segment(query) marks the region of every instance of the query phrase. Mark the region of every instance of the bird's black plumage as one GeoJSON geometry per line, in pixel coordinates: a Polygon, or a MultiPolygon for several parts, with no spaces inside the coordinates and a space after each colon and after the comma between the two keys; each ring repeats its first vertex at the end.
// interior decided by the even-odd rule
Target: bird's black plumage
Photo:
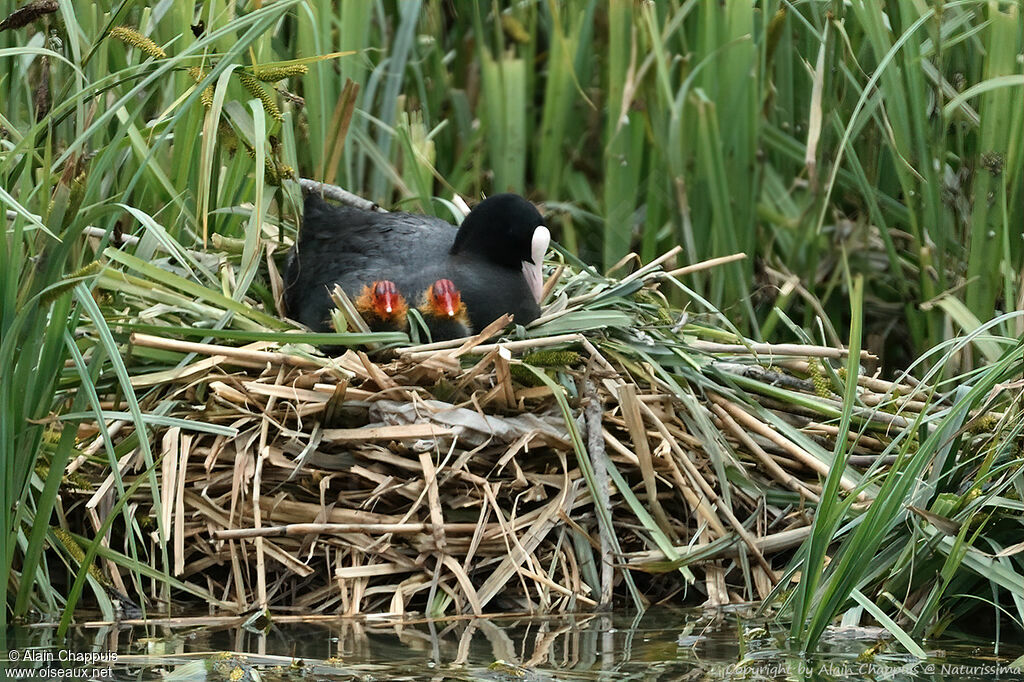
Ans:
{"type": "Polygon", "coordinates": [[[465,303],[473,330],[479,330],[506,312],[514,314],[516,323],[527,324],[540,315],[533,288],[524,275],[523,262],[534,260],[536,228],[543,228],[545,248],[547,232],[539,212],[523,198],[512,194],[496,195],[476,205],[459,228],[435,217],[398,212],[380,213],[327,203],[312,193],[305,200],[304,219],[295,245],[289,255],[285,273],[285,303],[289,316],[315,330],[329,330],[330,290],[336,282],[352,298],[369,282],[385,279],[393,282],[410,301],[440,278],[454,281],[465,303]]]}
{"type": "Polygon", "coordinates": [[[316,331],[330,330],[329,315],[332,306],[329,291],[338,283],[350,298],[356,297],[365,285],[378,280],[392,280],[405,297],[413,299],[429,285],[427,272],[422,277],[412,276],[424,270],[424,262],[444,262],[457,230],[443,220],[404,213],[377,213],[342,205],[328,204],[314,193],[305,198],[303,220],[296,243],[289,254],[285,272],[285,305],[289,316],[316,331]]]}

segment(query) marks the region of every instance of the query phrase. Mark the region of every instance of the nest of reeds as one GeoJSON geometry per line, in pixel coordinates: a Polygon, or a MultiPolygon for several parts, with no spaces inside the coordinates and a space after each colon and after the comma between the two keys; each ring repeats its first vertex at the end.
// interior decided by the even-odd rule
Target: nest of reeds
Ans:
{"type": "MultiPolygon", "coordinates": [[[[125,271],[106,270],[99,282],[123,317],[110,323],[129,340],[124,362],[153,433],[141,441],[126,411],[132,405],[113,383],[103,407],[114,410],[106,428],[118,457],[138,537],[113,537],[110,551],[128,554],[130,542],[144,540],[154,563],[165,562],[177,604],[200,598],[221,609],[357,614],[543,612],[590,610],[627,602],[722,603],[762,598],[783,581],[785,561],[808,533],[811,505],[820,497],[838,437],[852,444],[840,489],[865,504],[878,489],[859,472],[884,466],[880,453],[912,449],[921,388],[856,376],[856,408],[840,433],[848,363],[845,350],[815,345],[755,345],[709,314],[692,318],[669,306],[662,291],[690,269],[668,270],[675,251],[617,280],[576,262],[551,266],[545,314],[535,324],[493,338],[501,323],[467,341],[417,346],[354,347],[329,357],[302,343],[261,340],[239,346],[226,338],[255,338],[259,312],[186,287],[185,280],[110,249],[125,271]],[[182,332],[212,311],[231,312],[226,330],[209,329],[206,342],[182,340],[182,332]],[[174,296],[199,299],[193,307],[174,304],[174,296]]],[[[104,439],[98,436],[78,462],[88,509],[108,509],[117,478],[101,456],[104,439]]],[[[129,571],[108,556],[106,578],[117,592],[128,593],[129,571]]]]}

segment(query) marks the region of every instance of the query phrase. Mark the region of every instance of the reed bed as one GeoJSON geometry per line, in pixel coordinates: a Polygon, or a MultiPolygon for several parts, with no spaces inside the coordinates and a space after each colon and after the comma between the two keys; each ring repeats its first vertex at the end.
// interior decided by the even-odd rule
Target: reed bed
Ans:
{"type": "MultiPolygon", "coordinates": [[[[756,599],[773,580],[726,513],[741,523],[779,579],[769,600],[805,652],[832,621],[881,623],[909,649],[957,622],[992,625],[991,637],[1024,631],[1022,350],[1021,221],[1022,21],[1019,2],[915,3],[717,3],[572,0],[459,9],[452,3],[281,0],[257,5],[171,1],[151,7],[26,1],[0,22],[0,195],[7,238],[0,240],[0,418],[0,580],[8,589],[0,625],[60,615],[64,634],[83,595],[111,621],[117,594],[151,614],[194,599],[226,611],[281,604],[310,585],[338,595],[325,611],[391,609],[374,590],[429,574],[432,585],[397,605],[437,614],[469,602],[459,574],[479,593],[496,566],[480,559],[487,524],[505,522],[500,540],[516,549],[528,530],[513,525],[563,493],[537,476],[584,477],[577,505],[521,557],[501,599],[520,607],[567,608],[573,599],[533,576],[604,601],[756,599]],[[563,253],[553,265],[547,321],[465,350],[396,351],[404,336],[301,333],[279,318],[277,264],[301,203],[294,173],[339,183],[381,205],[451,215],[443,196],[519,191],[546,201],[552,228],[568,252],[609,269],[606,277],[563,253]],[[444,523],[485,523],[473,554],[414,554],[408,575],[336,578],[336,561],[387,563],[325,532],[280,538],[214,539],[213,531],[268,526],[300,482],[317,481],[315,502],[324,513],[354,507],[351,491],[380,484],[350,473],[353,465],[428,491],[419,507],[385,486],[365,510],[436,527],[425,473],[321,441],[328,429],[365,429],[396,394],[471,408],[501,386],[480,411],[498,420],[535,410],[573,446],[488,444],[475,453],[463,435],[374,442],[376,450],[417,465],[426,440],[444,523]],[[715,258],[721,268],[670,268],[669,259],[632,271],[631,250],[646,262],[679,243],[688,263],[715,258]],[[263,449],[290,444],[306,457],[286,484],[263,449]],[[328,361],[303,343],[351,348],[372,380],[328,361]],[[897,384],[874,383],[870,358],[842,357],[840,343],[877,352],[897,384]],[[317,572],[298,579],[262,548],[273,543],[317,572]],[[185,492],[228,513],[229,524],[204,523],[185,492]],[[211,477],[246,461],[226,503],[211,477]],[[305,401],[333,382],[345,390],[318,414],[305,401]],[[350,457],[341,471],[313,467],[320,449],[350,457]],[[531,354],[544,350],[577,354],[553,368],[531,354]],[[255,424],[262,419],[250,458],[233,455],[255,424]],[[251,395],[246,383],[313,394],[251,395]],[[484,471],[491,483],[474,488],[456,476],[484,471]],[[199,347],[144,345],[145,335],[199,347]],[[810,533],[790,557],[787,533],[810,533]],[[508,351],[469,375],[500,343],[508,351]],[[608,489],[608,503],[592,504],[590,491],[608,489]],[[603,426],[590,447],[589,415],[603,426]],[[459,480],[472,492],[445,498],[459,480]],[[742,336],[800,345],[757,345],[742,336]]],[[[370,550],[412,553],[408,534],[376,535],[370,550]]]]}
{"type": "MultiPolygon", "coordinates": [[[[109,421],[82,425],[78,435],[96,439],[69,469],[80,485],[67,493],[87,508],[85,536],[103,532],[94,509],[109,509],[119,481],[149,482],[127,493],[127,505],[150,557],[163,557],[170,581],[154,577],[150,592],[182,606],[198,596],[220,612],[407,614],[587,611],[630,602],[638,606],[666,600],[718,605],[766,597],[784,581],[779,571],[804,540],[836,452],[845,453],[840,496],[862,509],[871,503],[896,442],[909,442],[934,396],[925,385],[891,383],[859,374],[851,421],[841,429],[847,350],[809,344],[753,344],[707,315],[688,315],[668,306],[661,290],[680,283],[677,275],[721,263],[672,268],[677,249],[642,267],[625,260],[613,275],[602,275],[562,254],[551,266],[543,317],[498,337],[505,319],[467,340],[410,346],[385,342],[401,334],[286,334],[237,346],[222,338],[260,338],[241,313],[228,329],[191,330],[210,335],[204,342],[182,338],[187,317],[210,314],[205,302],[174,298],[175,274],[130,259],[111,246],[106,255],[155,277],[144,287],[127,272],[107,270],[98,279],[102,305],[123,311],[119,321],[106,313],[131,376],[131,386],[153,429],[147,459],[116,381],[98,399],[109,421]],[[323,356],[303,340],[339,340],[344,352],[323,356]],[[108,434],[119,457],[117,476],[101,452],[108,434]]],[[[131,561],[106,561],[108,594],[130,594],[131,561]]],[[[114,536],[100,556],[129,555],[131,538],[114,536]]],[[[862,352],[851,366],[872,361],[862,352]]]]}

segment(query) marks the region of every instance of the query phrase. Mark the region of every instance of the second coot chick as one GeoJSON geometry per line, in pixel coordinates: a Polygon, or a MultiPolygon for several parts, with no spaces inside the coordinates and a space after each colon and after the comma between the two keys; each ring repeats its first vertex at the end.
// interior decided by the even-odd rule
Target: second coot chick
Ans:
{"type": "Polygon", "coordinates": [[[430,332],[432,341],[440,341],[460,338],[470,335],[471,331],[465,304],[461,300],[460,292],[450,279],[438,279],[423,294],[421,303],[418,307],[430,332]]]}

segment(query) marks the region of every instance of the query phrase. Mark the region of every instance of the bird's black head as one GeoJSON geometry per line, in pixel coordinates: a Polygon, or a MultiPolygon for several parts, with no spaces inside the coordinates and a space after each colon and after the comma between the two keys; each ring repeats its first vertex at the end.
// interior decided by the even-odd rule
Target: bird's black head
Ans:
{"type": "Polygon", "coordinates": [[[489,261],[509,268],[520,269],[522,261],[532,261],[533,238],[536,228],[544,224],[543,218],[533,204],[517,194],[505,193],[491,196],[475,206],[466,217],[461,226],[451,249],[451,254],[470,253],[477,254],[489,261]]]}

